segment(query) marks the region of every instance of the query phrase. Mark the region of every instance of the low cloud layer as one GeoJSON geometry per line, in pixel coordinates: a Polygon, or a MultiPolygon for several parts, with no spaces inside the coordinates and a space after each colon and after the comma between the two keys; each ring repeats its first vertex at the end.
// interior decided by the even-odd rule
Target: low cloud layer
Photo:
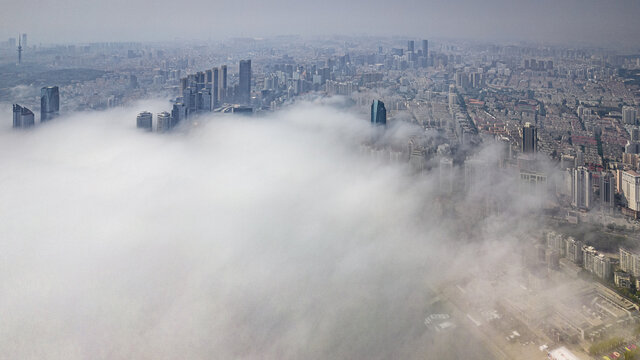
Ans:
{"type": "MultiPolygon", "coordinates": [[[[224,116],[204,118],[171,134],[144,133],[135,129],[135,113],[142,110],[161,111],[168,106],[162,102],[143,102],[131,108],[69,115],[29,131],[12,131],[9,118],[3,118],[0,133],[0,153],[3,159],[0,190],[0,359],[201,359],[260,358],[351,359],[428,358],[439,350],[422,322],[438,281],[483,271],[509,257],[521,233],[534,225],[533,221],[507,225],[504,218],[482,217],[470,221],[441,206],[437,175],[416,176],[405,165],[384,163],[362,153],[360,144],[374,136],[367,120],[325,102],[307,102],[263,118],[224,116]]],[[[462,201],[477,203],[477,193],[462,201]]]]}

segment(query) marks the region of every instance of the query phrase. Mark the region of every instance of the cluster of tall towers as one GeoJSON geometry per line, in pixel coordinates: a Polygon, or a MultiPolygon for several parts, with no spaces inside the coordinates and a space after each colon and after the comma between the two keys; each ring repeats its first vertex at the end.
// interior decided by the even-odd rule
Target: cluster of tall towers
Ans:
{"type": "MultiPolygon", "coordinates": [[[[407,58],[409,61],[413,61],[417,62],[420,66],[425,67],[428,65],[429,59],[429,49],[428,40],[421,40],[421,49],[416,50],[415,45],[415,40],[408,40],[407,45],[407,58]]],[[[400,51],[400,55],[402,55],[402,49],[397,49],[400,51]]]]}
{"type": "Polygon", "coordinates": [[[251,80],[252,76],[251,65],[251,60],[241,60],[239,63],[239,83],[233,87],[228,87],[228,81],[227,66],[225,65],[201,72],[195,74],[191,74],[186,77],[181,79],[181,91],[182,97],[178,99],[178,102],[182,102],[187,108],[189,112],[204,111],[210,111],[223,105],[224,103],[235,102],[242,105],[250,105],[251,101],[251,80]]]}
{"type": "MultiPolygon", "coordinates": [[[[234,88],[228,87],[228,74],[226,65],[188,75],[187,77],[181,78],[180,85],[181,96],[176,99],[171,112],[162,112],[156,115],[156,131],[161,132],[168,131],[190,116],[202,112],[210,112],[222,107],[226,103],[235,101],[242,105],[251,105],[251,60],[241,60],[239,64],[239,82],[234,88]]],[[[145,111],[137,115],[136,127],[149,131],[153,131],[153,115],[145,111]]]]}
{"type": "MultiPolygon", "coordinates": [[[[41,108],[40,123],[45,122],[53,119],[59,115],[59,108],[60,104],[59,93],[59,89],[57,86],[41,87],[41,108]]],[[[13,104],[13,128],[28,128],[35,125],[35,117],[33,112],[29,109],[18,104],[13,104]]]]}

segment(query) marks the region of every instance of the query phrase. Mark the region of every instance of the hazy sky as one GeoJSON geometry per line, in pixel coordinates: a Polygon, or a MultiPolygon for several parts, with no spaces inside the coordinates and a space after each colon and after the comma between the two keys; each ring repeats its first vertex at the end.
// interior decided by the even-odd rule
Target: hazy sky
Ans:
{"type": "MultiPolygon", "coordinates": [[[[263,118],[223,117],[202,120],[197,128],[165,135],[135,130],[135,114],[144,108],[156,113],[170,104],[151,101],[108,111],[68,114],[30,131],[13,131],[6,104],[0,113],[0,151],[3,161],[0,184],[0,359],[256,359],[384,359],[439,358],[443,350],[450,358],[487,359],[480,348],[470,349],[470,339],[459,334],[434,341],[423,323],[432,294],[428,286],[472,276],[477,284],[496,269],[505,272],[519,261],[516,249],[520,232],[538,225],[523,193],[514,201],[505,201],[505,217],[481,216],[483,194],[509,194],[514,185],[508,176],[488,185],[491,177],[479,175],[468,199],[461,199],[458,217],[438,206],[438,176],[412,177],[402,165],[388,165],[361,151],[359,144],[373,135],[366,118],[336,109],[326,102],[303,103],[263,118]],[[464,358],[450,351],[464,351],[464,358]]],[[[488,285],[477,296],[498,297],[499,292],[488,285]]],[[[388,139],[410,128],[389,127],[388,139]]]]}
{"type": "Polygon", "coordinates": [[[286,34],[358,34],[409,35],[417,38],[428,37],[520,39],[539,41],[592,42],[604,45],[623,43],[638,46],[640,2],[636,0],[486,0],[482,1],[470,0],[354,0],[350,1],[336,0],[313,1],[303,0],[255,0],[233,1],[187,0],[182,1],[166,0],[149,1],[139,0],[86,1],[82,0],[32,0],[12,1],[4,0],[0,14],[0,37],[7,38],[21,32],[29,33],[32,43],[46,42],[172,40],[176,38],[218,39],[233,36],[262,36],[286,34]]]}

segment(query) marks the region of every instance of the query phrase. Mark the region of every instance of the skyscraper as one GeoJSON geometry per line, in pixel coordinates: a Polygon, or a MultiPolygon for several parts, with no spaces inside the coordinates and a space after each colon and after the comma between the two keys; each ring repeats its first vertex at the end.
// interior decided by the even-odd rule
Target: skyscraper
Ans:
{"type": "Polygon", "coordinates": [[[212,69],[212,102],[213,100],[212,108],[216,108],[220,106],[220,102],[219,89],[220,85],[219,76],[219,71],[217,67],[212,69]]]}
{"type": "Polygon", "coordinates": [[[40,121],[43,122],[50,120],[56,117],[59,113],[59,88],[56,86],[50,86],[48,87],[43,87],[41,90],[41,116],[40,121]]]}
{"type": "Polygon", "coordinates": [[[17,104],[13,104],[13,128],[28,128],[34,126],[34,113],[30,110],[17,104]]]}
{"type": "Polygon", "coordinates": [[[137,120],[136,122],[137,128],[146,130],[147,131],[152,131],[152,113],[145,111],[140,113],[137,116],[137,120]]]}
{"type": "Polygon", "coordinates": [[[582,209],[588,209],[592,207],[592,176],[588,168],[581,166],[573,170],[572,197],[572,206],[582,209]]]}
{"type": "Polygon", "coordinates": [[[428,56],[428,40],[422,40],[422,47],[423,55],[426,59],[428,56]]]}
{"type": "Polygon", "coordinates": [[[219,99],[220,105],[226,102],[227,92],[227,66],[223,64],[220,68],[220,83],[219,99]]]}
{"type": "Polygon", "coordinates": [[[636,212],[640,211],[640,174],[632,170],[626,170],[622,172],[622,192],[625,198],[626,202],[626,207],[636,212]]]}
{"type": "Polygon", "coordinates": [[[162,112],[158,114],[157,115],[157,132],[166,132],[170,130],[172,125],[172,119],[171,115],[167,112],[162,112]]]}
{"type": "Polygon", "coordinates": [[[28,47],[27,42],[27,34],[25,33],[26,34],[22,34],[21,39],[22,37],[22,44],[23,48],[27,48],[28,47]]]}
{"type": "Polygon", "coordinates": [[[608,212],[613,210],[615,203],[614,196],[615,192],[615,188],[614,186],[615,182],[613,174],[609,172],[602,172],[600,175],[600,196],[601,206],[602,210],[608,212]]]}
{"type": "Polygon", "coordinates": [[[537,151],[537,131],[535,126],[528,122],[524,126],[522,130],[522,153],[533,153],[537,151]]]}
{"type": "Polygon", "coordinates": [[[187,108],[184,103],[177,103],[172,106],[174,107],[173,108],[171,114],[172,119],[172,123],[171,127],[175,126],[176,125],[187,118],[188,112],[187,108]]]}
{"type": "Polygon", "coordinates": [[[239,66],[239,92],[238,96],[239,102],[246,105],[250,105],[251,91],[251,60],[241,60],[239,66]]]}
{"type": "Polygon", "coordinates": [[[210,69],[205,71],[206,77],[206,84],[211,84],[212,82],[213,75],[213,71],[210,69]]]}
{"type": "Polygon", "coordinates": [[[410,40],[409,39],[407,48],[409,52],[414,52],[415,47],[414,44],[415,46],[414,40],[410,40]]]}
{"type": "Polygon", "coordinates": [[[371,124],[376,125],[386,125],[386,110],[385,106],[383,102],[379,100],[374,100],[371,107],[371,124]]]}

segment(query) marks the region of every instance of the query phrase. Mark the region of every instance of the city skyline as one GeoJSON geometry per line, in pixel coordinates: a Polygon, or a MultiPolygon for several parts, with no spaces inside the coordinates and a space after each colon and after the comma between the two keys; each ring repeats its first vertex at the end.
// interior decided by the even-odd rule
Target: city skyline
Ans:
{"type": "MultiPolygon", "coordinates": [[[[638,6],[625,0],[611,4],[589,0],[513,2],[490,0],[484,3],[427,1],[315,3],[280,0],[270,3],[218,3],[190,0],[186,4],[160,3],[144,9],[140,0],[105,4],[67,3],[54,6],[45,1],[34,13],[44,27],[62,11],[83,16],[58,23],[49,35],[68,43],[48,46],[35,26],[0,40],[0,154],[5,154],[0,182],[0,347],[7,358],[100,359],[138,358],[309,359],[613,360],[640,356],[640,48],[620,46],[635,31],[638,6]],[[567,46],[528,41],[442,40],[436,34],[523,37],[569,39],[567,46]],[[313,32],[334,31],[348,33],[374,28],[383,35],[317,36],[313,32]],[[295,28],[302,22],[309,30],[295,36],[270,36],[271,32],[295,28]],[[73,25],[87,43],[62,34],[73,25]],[[118,8],[118,25],[103,23],[118,8]],[[261,26],[261,34],[225,37],[234,32],[251,33],[261,26]],[[190,26],[206,19],[215,19],[205,27],[190,26]],[[196,38],[215,33],[222,41],[196,38]],[[414,30],[417,36],[391,35],[414,30]]],[[[10,4],[16,18],[25,4],[10,4]]]]}

